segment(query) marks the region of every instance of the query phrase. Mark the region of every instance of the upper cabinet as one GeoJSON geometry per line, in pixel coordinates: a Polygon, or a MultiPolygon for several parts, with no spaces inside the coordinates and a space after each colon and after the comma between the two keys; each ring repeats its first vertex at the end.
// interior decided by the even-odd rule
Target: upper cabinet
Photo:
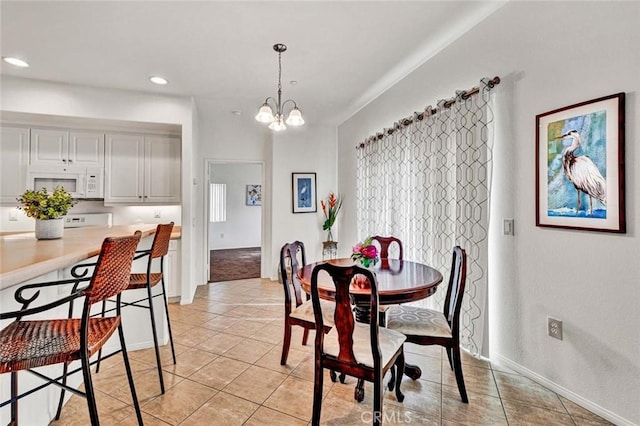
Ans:
{"type": "Polygon", "coordinates": [[[181,148],[180,139],[167,136],[152,136],[117,134],[107,134],[105,149],[105,204],[136,204],[145,203],[168,204],[180,204],[180,185],[180,169],[181,162],[180,157],[181,148]]]}
{"type": "Polygon", "coordinates": [[[31,136],[30,165],[69,166],[104,167],[104,133],[88,131],[71,131],[56,129],[40,129],[32,128],[31,136]]]}
{"type": "Polygon", "coordinates": [[[16,127],[2,127],[0,139],[0,203],[8,203],[17,204],[16,199],[26,190],[26,176],[25,172],[29,159],[29,129],[16,127]]]}

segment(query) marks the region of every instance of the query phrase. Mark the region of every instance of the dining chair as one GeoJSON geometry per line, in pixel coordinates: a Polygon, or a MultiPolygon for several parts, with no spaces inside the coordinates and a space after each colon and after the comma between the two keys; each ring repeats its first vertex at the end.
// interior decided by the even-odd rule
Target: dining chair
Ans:
{"type": "MultiPolygon", "coordinates": [[[[161,297],[163,301],[173,361],[176,365],[176,358],[167,299],[164,271],[164,258],[168,252],[169,244],[174,222],[157,225],[151,249],[137,250],[134,260],[147,258],[146,273],[132,273],[125,291],[142,289],[146,290],[146,296],[141,299],[131,302],[121,302],[122,306],[132,306],[149,310],[154,349],[161,393],[165,394],[165,389],[162,371],[162,364],[160,356],[158,339],[153,301],[154,298],[161,297]],[[152,272],[154,259],[159,259],[159,272],[152,272]],[[160,283],[160,290],[153,294],[151,289],[160,283]]],[[[98,356],[96,372],[99,371],[101,355],[101,350],[98,356]]],[[[102,316],[109,312],[105,308],[106,301],[103,301],[102,316]]]]}
{"type": "MultiPolygon", "coordinates": [[[[143,424],[126,347],[121,321],[120,297],[122,291],[127,287],[135,250],[142,234],[138,231],[132,236],[113,238],[105,238],[91,278],[78,278],[49,282],[27,284],[18,288],[14,296],[16,301],[22,305],[19,311],[0,313],[0,320],[15,318],[13,322],[0,331],[0,373],[11,373],[11,399],[1,402],[0,407],[11,404],[11,425],[18,425],[18,400],[53,383],[71,393],[86,397],[91,424],[98,425],[99,419],[92,382],[90,357],[103,347],[117,328],[121,349],[108,356],[122,353],[138,424],[143,424]],[[49,311],[84,296],[84,304],[81,318],[24,320],[24,317],[49,311]],[[30,308],[32,303],[39,297],[41,290],[55,286],[66,286],[73,285],[71,294],[54,301],[30,308]],[[112,297],[116,297],[116,315],[108,318],[91,318],[90,313],[92,305],[112,297]],[[24,393],[18,394],[18,373],[24,369],[47,382],[24,393]],[[60,377],[51,378],[33,368],[64,363],[64,372],[60,377]],[[67,386],[67,376],[82,370],[85,392],[67,386]],[[70,362],[80,360],[81,367],[69,372],[68,367],[70,362]],[[85,288],[78,288],[88,282],[85,288]]],[[[56,416],[59,420],[62,405],[60,403],[56,416]]]]}
{"type": "Polygon", "coordinates": [[[326,272],[335,285],[335,299],[334,303],[335,319],[333,328],[326,334],[316,333],[315,346],[314,400],[313,404],[312,425],[319,425],[320,421],[323,392],[323,380],[325,368],[358,378],[358,384],[355,390],[355,398],[360,402],[364,393],[364,380],[372,382],[374,387],[373,406],[373,425],[382,424],[383,398],[383,376],[394,364],[398,371],[395,387],[397,400],[403,402],[404,396],[400,390],[400,382],[404,369],[404,361],[403,344],[406,338],[401,333],[379,327],[377,316],[372,315],[369,324],[355,322],[349,290],[353,279],[360,280],[359,285],[370,286],[370,309],[375,312],[378,308],[378,290],[375,275],[370,270],[356,266],[340,266],[324,263],[316,266],[313,270],[311,278],[311,298],[313,305],[315,320],[319,327],[323,326],[325,317],[324,306],[318,292],[318,275],[326,272]]]}
{"type": "MultiPolygon", "coordinates": [[[[444,313],[429,309],[405,305],[393,306],[387,313],[387,328],[405,334],[407,342],[422,345],[439,345],[446,348],[449,364],[455,374],[457,385],[463,402],[468,404],[468,399],[462,371],[459,335],[460,331],[459,320],[466,281],[467,259],[465,250],[456,245],[453,250],[451,271],[444,306],[444,313]]],[[[393,387],[393,382],[389,382],[389,386],[393,387]]]]}
{"type": "MultiPolygon", "coordinates": [[[[303,292],[297,275],[300,267],[306,266],[306,256],[304,244],[300,240],[282,245],[280,256],[280,269],[284,292],[284,306],[285,310],[284,325],[284,336],[281,360],[281,365],[285,365],[287,361],[290,345],[292,330],[292,326],[296,325],[303,328],[302,344],[307,345],[309,330],[315,330],[316,326],[312,303],[307,294],[303,299],[303,292]]],[[[322,300],[325,315],[323,329],[325,333],[329,331],[333,325],[333,303],[322,300]]]]}
{"type": "MultiPolygon", "coordinates": [[[[389,259],[389,249],[393,244],[397,245],[398,259],[403,261],[403,246],[401,240],[393,236],[387,237],[379,236],[377,235],[372,237],[372,240],[377,242],[380,246],[380,258],[382,262],[389,259]]],[[[380,324],[385,327],[386,321],[386,314],[391,305],[383,305],[379,307],[380,324]]]]}
{"type": "Polygon", "coordinates": [[[403,260],[403,246],[401,240],[397,238],[392,236],[388,237],[377,236],[373,236],[372,239],[373,241],[377,241],[380,246],[380,259],[389,259],[389,249],[394,243],[397,245],[398,255],[398,259],[403,260]]]}

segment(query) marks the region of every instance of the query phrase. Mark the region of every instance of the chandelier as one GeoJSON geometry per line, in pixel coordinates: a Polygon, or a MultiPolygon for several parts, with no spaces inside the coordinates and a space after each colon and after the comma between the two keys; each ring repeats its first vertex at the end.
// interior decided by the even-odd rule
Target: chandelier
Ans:
{"type": "Polygon", "coordinates": [[[287,50],[287,46],[281,43],[273,45],[273,49],[278,53],[278,84],[277,99],[268,96],[255,117],[258,122],[265,123],[269,123],[269,129],[276,131],[281,131],[286,129],[285,123],[291,126],[300,126],[304,124],[304,120],[301,113],[294,100],[288,99],[282,102],[281,98],[282,94],[281,79],[282,70],[281,63],[281,54],[287,50]],[[293,103],[293,107],[290,112],[286,120],[284,120],[284,113],[283,108],[288,103],[293,103]],[[269,101],[273,102],[275,109],[275,115],[274,110],[269,101]]]}

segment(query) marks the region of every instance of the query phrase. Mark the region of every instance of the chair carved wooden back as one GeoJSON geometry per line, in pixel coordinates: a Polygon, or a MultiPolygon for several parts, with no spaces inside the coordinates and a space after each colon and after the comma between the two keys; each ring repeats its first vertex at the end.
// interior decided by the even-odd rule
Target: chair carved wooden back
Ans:
{"type": "Polygon", "coordinates": [[[292,311],[292,302],[295,301],[295,308],[304,303],[303,296],[303,291],[297,275],[299,268],[306,266],[306,256],[304,244],[299,241],[295,241],[282,246],[280,254],[280,271],[284,288],[285,298],[285,310],[287,315],[292,311]],[[291,266],[287,271],[287,265],[291,266]],[[293,286],[293,294],[291,292],[293,286]]]}
{"type": "Polygon", "coordinates": [[[398,259],[403,260],[403,248],[401,240],[395,237],[391,237],[373,236],[371,240],[379,242],[380,248],[380,259],[389,259],[389,249],[392,244],[396,243],[398,247],[398,259]]]}

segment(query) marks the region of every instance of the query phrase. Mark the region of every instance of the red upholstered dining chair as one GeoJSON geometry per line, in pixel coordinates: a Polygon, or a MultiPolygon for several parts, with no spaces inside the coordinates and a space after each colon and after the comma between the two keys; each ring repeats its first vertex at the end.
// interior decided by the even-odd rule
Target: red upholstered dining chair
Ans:
{"type": "MultiPolygon", "coordinates": [[[[299,267],[306,265],[306,255],[304,245],[301,241],[296,241],[282,246],[280,254],[280,269],[282,281],[284,289],[285,309],[285,313],[284,324],[285,328],[281,360],[281,365],[285,365],[287,360],[290,347],[292,328],[293,324],[304,328],[303,335],[302,344],[306,346],[308,337],[309,330],[316,328],[316,323],[313,311],[313,306],[308,296],[303,297],[303,291],[297,276],[299,267]],[[287,270],[287,264],[289,264],[289,270],[287,270]]],[[[325,308],[324,327],[324,331],[328,332],[333,325],[333,303],[326,301],[321,302],[325,308]]]]}
{"type": "MultiPolygon", "coordinates": [[[[146,273],[131,273],[129,283],[125,290],[135,290],[142,289],[146,290],[146,296],[133,302],[122,302],[122,306],[132,306],[149,310],[151,327],[153,338],[156,361],[161,393],[165,394],[165,389],[162,371],[155,317],[153,299],[160,296],[163,300],[172,354],[174,364],[176,364],[176,358],[171,328],[164,276],[164,256],[167,255],[174,222],[157,225],[152,245],[150,249],[137,251],[134,260],[147,258],[147,269],[146,273]],[[159,259],[159,272],[152,272],[154,259],[159,259]],[[161,284],[160,289],[156,294],[152,294],[152,290],[157,284],[161,284]]],[[[103,304],[102,316],[108,311],[104,310],[106,301],[103,304]]],[[[100,361],[98,359],[97,372],[99,371],[100,361]]]]}
{"type": "MultiPolygon", "coordinates": [[[[18,288],[15,293],[15,300],[23,306],[20,311],[0,313],[0,319],[17,319],[0,331],[0,373],[11,373],[11,398],[0,405],[11,404],[11,425],[18,425],[18,400],[53,383],[75,394],[86,397],[91,425],[99,425],[99,419],[90,371],[90,357],[103,347],[117,328],[126,371],[138,422],[143,424],[128,357],[120,317],[120,303],[116,305],[116,315],[108,318],[90,318],[91,305],[115,296],[119,302],[121,293],[128,285],[134,253],[142,234],[138,231],[132,236],[105,239],[91,278],[71,279],[51,282],[27,284],[18,288]],[[26,316],[42,313],[71,302],[84,296],[84,305],[81,318],[24,320],[26,316]],[[73,284],[73,290],[71,294],[58,300],[38,306],[30,307],[44,288],[73,284]],[[18,374],[19,370],[27,370],[48,383],[18,395],[18,374]],[[61,363],[65,366],[63,375],[53,379],[31,369],[61,363]],[[66,386],[67,376],[79,371],[83,373],[85,392],[66,386]],[[69,363],[80,359],[81,367],[69,372],[67,368],[69,363]],[[78,289],[81,284],[89,281],[88,287],[78,289]]],[[[58,420],[62,408],[60,403],[56,416],[58,420]]],[[[40,407],[29,407],[36,410],[40,407]]]]}
{"type": "Polygon", "coordinates": [[[391,236],[392,237],[373,236],[372,239],[373,241],[377,241],[380,246],[380,259],[389,259],[389,249],[392,244],[397,244],[398,248],[398,259],[403,260],[403,248],[401,240],[395,237],[391,236]]]}
{"type": "Polygon", "coordinates": [[[459,336],[459,320],[462,302],[466,283],[467,259],[465,250],[457,246],[454,247],[450,277],[444,304],[444,312],[440,312],[429,309],[405,305],[391,307],[387,313],[387,328],[403,333],[406,337],[408,342],[423,345],[439,345],[445,347],[450,365],[455,374],[456,380],[461,398],[464,403],[469,403],[464,382],[461,360],[459,336]]]}
{"type": "Polygon", "coordinates": [[[382,424],[383,396],[383,376],[394,364],[398,371],[395,387],[397,400],[401,402],[404,398],[400,390],[400,382],[404,369],[403,343],[406,339],[401,333],[379,327],[377,316],[372,314],[370,324],[358,323],[354,318],[349,290],[353,279],[361,281],[358,286],[370,286],[370,308],[374,313],[378,308],[378,290],[375,275],[369,270],[356,265],[344,267],[325,263],[316,266],[313,270],[311,278],[311,298],[314,310],[315,320],[319,327],[324,325],[324,307],[318,291],[318,274],[327,273],[335,286],[335,316],[334,327],[326,334],[316,332],[315,349],[314,396],[312,422],[314,426],[320,424],[321,408],[323,393],[323,372],[325,368],[359,378],[355,393],[356,400],[361,401],[364,394],[363,384],[364,380],[373,382],[374,391],[373,404],[373,425],[382,424]]]}

